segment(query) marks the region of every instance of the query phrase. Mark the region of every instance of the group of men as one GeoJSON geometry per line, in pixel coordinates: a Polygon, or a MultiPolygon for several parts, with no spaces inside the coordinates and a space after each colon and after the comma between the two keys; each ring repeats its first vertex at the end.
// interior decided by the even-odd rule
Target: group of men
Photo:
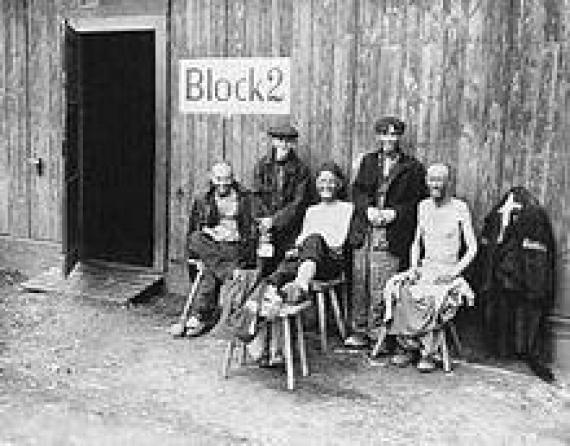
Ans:
{"type": "MultiPolygon", "coordinates": [[[[236,269],[257,266],[273,294],[282,296],[284,302],[297,302],[307,298],[312,280],[333,278],[346,271],[353,251],[371,239],[383,249],[387,267],[385,273],[405,282],[405,292],[397,293],[397,299],[387,298],[388,292],[373,297],[391,312],[382,321],[395,328],[390,332],[398,339],[392,361],[401,367],[416,359],[419,370],[430,371],[435,367],[433,334],[439,327],[444,314],[452,316],[446,296],[468,296],[470,289],[460,276],[475,255],[476,245],[469,212],[465,203],[449,196],[450,171],[447,166],[439,164],[426,169],[418,160],[402,151],[400,141],[405,129],[405,123],[395,117],[384,117],[375,124],[376,146],[361,158],[352,185],[352,201],[346,197],[347,185],[341,169],[333,162],[324,162],[313,178],[296,153],[298,132],[290,125],[270,128],[271,151],[255,165],[253,191],[247,191],[236,182],[230,165],[223,161],[212,166],[209,191],[195,199],[191,211],[187,240],[187,256],[202,261],[204,269],[185,327],[186,336],[198,336],[217,323],[219,289],[236,269]],[[271,241],[270,252],[261,253],[260,236],[271,241]],[[460,239],[466,242],[467,250],[459,257],[460,239]],[[265,258],[260,267],[259,257],[265,258]]],[[[370,306],[370,302],[355,296],[351,309],[356,318],[370,306]]],[[[355,331],[346,340],[347,345],[359,344],[363,334],[355,331]]],[[[456,299],[455,309],[462,302],[456,299]]]]}

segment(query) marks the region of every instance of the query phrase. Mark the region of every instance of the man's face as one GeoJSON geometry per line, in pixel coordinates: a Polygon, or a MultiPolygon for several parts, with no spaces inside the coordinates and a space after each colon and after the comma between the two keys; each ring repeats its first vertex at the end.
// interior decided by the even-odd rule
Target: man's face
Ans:
{"type": "Polygon", "coordinates": [[[437,199],[441,199],[445,197],[447,193],[449,184],[449,174],[442,172],[429,173],[426,180],[429,191],[431,197],[437,199]]]}
{"type": "Polygon", "coordinates": [[[333,172],[327,171],[321,171],[316,180],[316,188],[319,195],[321,201],[329,201],[333,200],[336,196],[337,190],[339,186],[339,180],[333,172]]]}
{"type": "Polygon", "coordinates": [[[220,196],[226,196],[230,193],[233,180],[233,174],[230,167],[223,165],[213,167],[212,175],[211,179],[217,194],[220,196]]]}
{"type": "Polygon", "coordinates": [[[296,140],[292,139],[287,139],[272,137],[272,145],[274,149],[275,159],[276,161],[280,162],[285,160],[289,154],[290,151],[296,149],[296,140]]]}
{"type": "Polygon", "coordinates": [[[399,146],[400,136],[391,134],[376,134],[376,143],[378,150],[386,155],[391,155],[399,151],[399,146]]]}

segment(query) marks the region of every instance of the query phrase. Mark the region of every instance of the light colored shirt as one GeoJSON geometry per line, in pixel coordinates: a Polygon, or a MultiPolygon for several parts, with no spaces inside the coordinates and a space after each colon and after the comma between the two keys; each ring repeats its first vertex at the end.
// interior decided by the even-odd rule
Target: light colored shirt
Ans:
{"type": "Polygon", "coordinates": [[[297,239],[296,245],[300,245],[304,239],[311,235],[317,234],[322,236],[329,247],[333,249],[339,248],[343,246],[348,236],[351,222],[354,211],[354,207],[353,203],[342,201],[335,201],[330,203],[323,202],[309,207],[306,212],[303,223],[301,232],[297,239]]]}

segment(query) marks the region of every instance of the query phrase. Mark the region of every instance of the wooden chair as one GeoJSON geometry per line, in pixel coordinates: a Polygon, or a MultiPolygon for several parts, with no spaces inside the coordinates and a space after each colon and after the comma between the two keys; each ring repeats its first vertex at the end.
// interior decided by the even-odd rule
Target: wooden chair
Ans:
{"type": "Polygon", "coordinates": [[[337,327],[341,336],[342,340],[346,339],[347,333],[346,327],[347,313],[347,302],[346,281],[343,273],[339,278],[328,280],[313,280],[310,285],[310,290],[316,297],[321,345],[322,352],[327,351],[327,300],[331,303],[337,327]],[[342,299],[342,312],[337,291],[339,288],[342,299]]]}
{"type": "MultiPolygon", "coordinates": [[[[294,391],[295,382],[294,359],[294,349],[291,323],[294,319],[294,326],[297,330],[296,336],[302,376],[304,377],[309,375],[309,369],[307,357],[302,316],[303,311],[312,305],[312,301],[306,301],[296,305],[284,305],[277,316],[274,322],[270,322],[270,326],[276,323],[281,323],[283,327],[283,350],[285,358],[285,362],[287,378],[287,388],[294,391]]],[[[235,350],[241,346],[240,362],[242,366],[245,362],[247,353],[245,344],[237,339],[233,339],[228,342],[223,363],[222,374],[225,378],[229,378],[229,371],[235,350]]]]}
{"type": "Polygon", "coordinates": [[[439,348],[441,352],[442,356],[443,366],[443,370],[448,373],[452,371],[452,363],[451,358],[449,352],[449,348],[450,344],[454,345],[457,355],[461,357],[462,351],[462,347],[454,324],[452,320],[445,323],[440,331],[439,348]],[[448,331],[450,336],[447,335],[448,331]]]}
{"type": "MultiPolygon", "coordinates": [[[[450,342],[453,343],[457,355],[461,357],[462,351],[462,347],[454,324],[452,319],[444,324],[439,332],[438,349],[441,354],[442,362],[442,367],[445,372],[448,373],[452,371],[452,363],[450,353],[450,342]],[[448,331],[450,336],[447,335],[448,331]]],[[[371,358],[376,358],[378,355],[387,335],[387,330],[385,326],[382,326],[379,331],[379,335],[375,345],[370,355],[371,358]]]]}

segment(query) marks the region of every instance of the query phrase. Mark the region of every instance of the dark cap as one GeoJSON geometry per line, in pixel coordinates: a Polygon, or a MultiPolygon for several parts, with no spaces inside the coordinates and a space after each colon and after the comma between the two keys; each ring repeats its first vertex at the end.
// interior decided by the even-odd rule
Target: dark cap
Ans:
{"type": "Polygon", "coordinates": [[[284,125],[278,126],[270,127],[267,132],[270,136],[283,139],[294,139],[298,137],[298,133],[296,129],[290,125],[284,125]]]}
{"type": "Polygon", "coordinates": [[[374,127],[376,134],[393,135],[402,135],[405,129],[405,125],[403,121],[398,118],[390,116],[386,116],[379,119],[376,123],[374,127]]]}
{"type": "Polygon", "coordinates": [[[334,162],[332,161],[327,161],[322,163],[316,173],[317,178],[321,172],[327,171],[333,173],[339,180],[344,181],[344,175],[341,168],[334,162]]]}

